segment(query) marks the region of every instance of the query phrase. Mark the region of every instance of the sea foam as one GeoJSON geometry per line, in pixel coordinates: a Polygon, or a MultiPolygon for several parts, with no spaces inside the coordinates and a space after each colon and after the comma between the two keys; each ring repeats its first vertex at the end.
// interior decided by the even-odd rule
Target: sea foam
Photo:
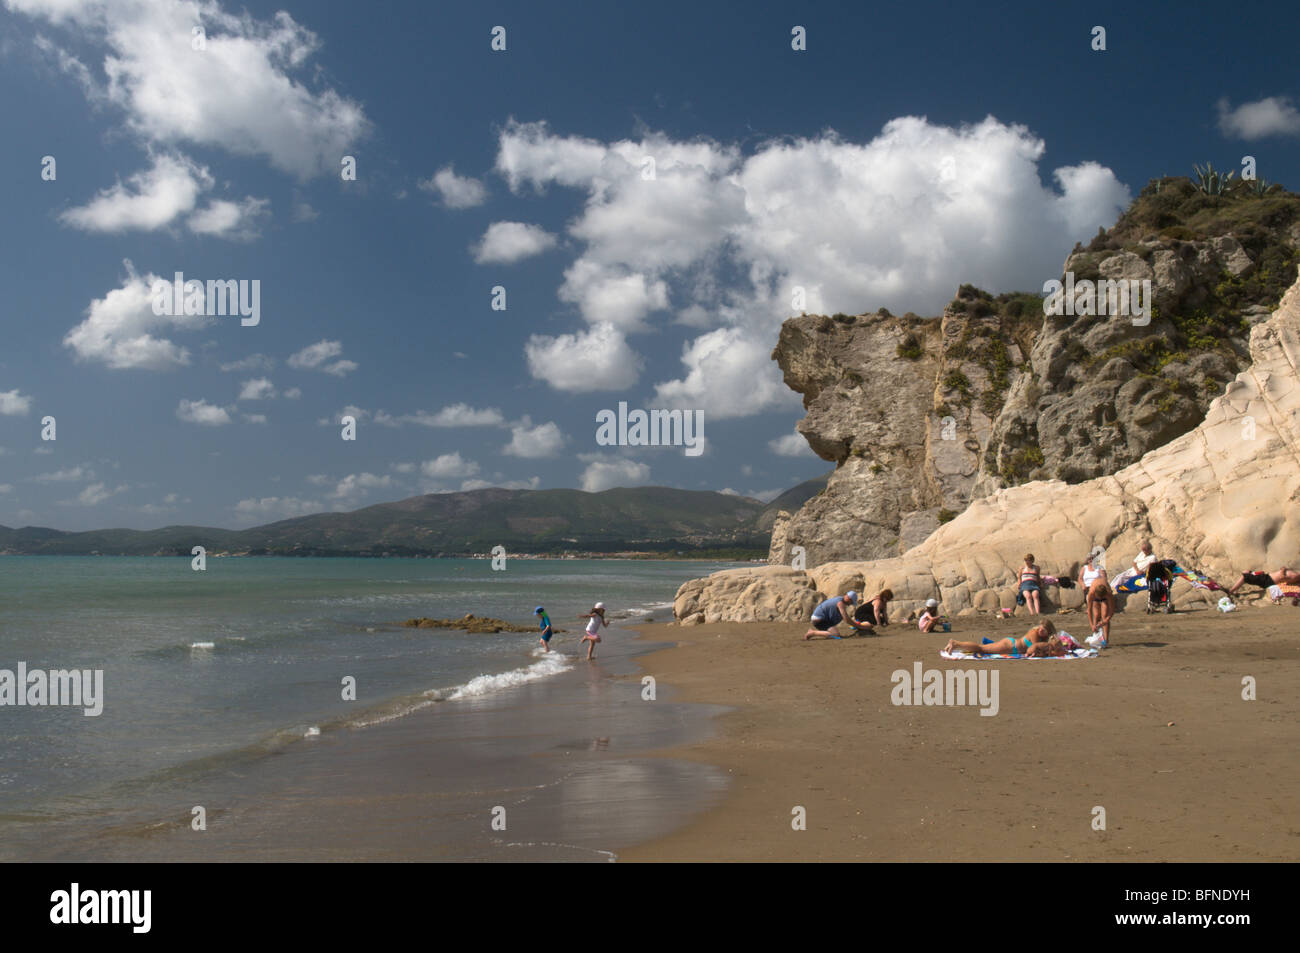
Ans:
{"type": "Polygon", "coordinates": [[[446,696],[447,700],[457,700],[474,697],[482,697],[503,689],[524,684],[558,674],[571,668],[572,664],[566,656],[553,652],[529,666],[493,675],[483,675],[475,677],[446,696]]]}

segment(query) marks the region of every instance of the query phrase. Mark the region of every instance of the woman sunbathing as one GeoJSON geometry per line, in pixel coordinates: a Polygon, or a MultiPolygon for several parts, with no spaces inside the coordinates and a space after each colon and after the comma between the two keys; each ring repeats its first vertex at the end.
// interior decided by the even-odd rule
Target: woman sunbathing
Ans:
{"type": "Polygon", "coordinates": [[[1014,657],[1040,657],[1048,655],[1065,655],[1066,648],[1057,635],[1054,623],[1049,620],[1045,620],[1031,629],[1021,638],[1006,638],[992,642],[980,643],[950,640],[944,650],[946,653],[956,651],[979,655],[1010,655],[1014,657]]]}

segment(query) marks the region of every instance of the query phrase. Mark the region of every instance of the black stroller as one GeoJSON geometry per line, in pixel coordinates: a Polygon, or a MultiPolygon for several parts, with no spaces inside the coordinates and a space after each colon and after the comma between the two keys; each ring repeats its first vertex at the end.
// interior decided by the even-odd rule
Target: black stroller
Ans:
{"type": "Polygon", "coordinates": [[[1168,559],[1154,561],[1147,570],[1147,600],[1145,611],[1149,614],[1163,610],[1166,614],[1172,614],[1175,610],[1171,594],[1173,575],[1172,570],[1178,565],[1175,560],[1168,559]]]}

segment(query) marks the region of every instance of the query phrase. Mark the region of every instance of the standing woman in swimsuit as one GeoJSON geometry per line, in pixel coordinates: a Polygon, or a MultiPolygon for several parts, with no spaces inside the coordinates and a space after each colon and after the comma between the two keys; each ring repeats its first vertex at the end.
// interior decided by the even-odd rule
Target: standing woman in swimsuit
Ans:
{"type": "Polygon", "coordinates": [[[1033,553],[1024,555],[1024,565],[1019,572],[1019,590],[1024,595],[1029,611],[1036,615],[1041,615],[1040,597],[1041,585],[1041,574],[1039,569],[1034,563],[1033,553]]]}
{"type": "Polygon", "coordinates": [[[1093,583],[1099,580],[1108,584],[1108,576],[1106,570],[1095,565],[1095,557],[1090,553],[1085,560],[1078,581],[1085,598],[1085,606],[1088,618],[1090,631],[1097,631],[1100,622],[1095,617],[1098,611],[1089,597],[1093,583]]]}
{"type": "Polygon", "coordinates": [[[1052,654],[1064,654],[1064,646],[1056,636],[1056,627],[1052,621],[1045,620],[1028,631],[1025,636],[1018,638],[1005,638],[994,642],[980,643],[950,640],[944,650],[948,652],[957,651],[969,653],[990,655],[1005,654],[1015,657],[1027,657],[1031,655],[1052,654]],[[1060,652],[1044,652],[1044,650],[1034,650],[1034,646],[1047,643],[1054,638],[1060,647],[1060,652]]]}
{"type": "Polygon", "coordinates": [[[1114,594],[1103,573],[1101,577],[1094,580],[1088,588],[1085,598],[1089,623],[1094,633],[1086,641],[1095,648],[1108,648],[1111,620],[1116,610],[1116,604],[1114,594]]]}

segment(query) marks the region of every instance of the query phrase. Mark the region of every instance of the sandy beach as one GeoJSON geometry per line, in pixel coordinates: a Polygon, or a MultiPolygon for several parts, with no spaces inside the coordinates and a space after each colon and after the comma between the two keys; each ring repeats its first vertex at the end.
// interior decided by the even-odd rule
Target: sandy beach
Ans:
{"type": "MultiPolygon", "coordinates": [[[[723,803],[671,835],[619,854],[624,861],[1290,861],[1300,859],[1300,775],[1296,763],[1300,700],[1300,607],[1263,605],[1225,614],[1201,606],[1169,616],[1124,612],[1114,618],[1111,646],[1095,659],[1067,661],[947,661],[938,654],[950,635],[918,633],[914,623],[895,623],[875,636],[803,642],[804,625],[779,623],[646,626],[642,633],[679,644],[638,660],[673,699],[729,705],[712,739],[659,753],[666,757],[703,761],[724,768],[733,785],[723,803]],[[997,668],[1000,703],[995,717],[981,716],[979,707],[892,705],[893,671],[926,668],[997,668]],[[796,806],[806,810],[806,830],[791,828],[796,806]],[[1256,700],[1243,700],[1245,676],[1254,678],[1256,700]],[[1105,830],[1094,830],[1097,806],[1105,809],[1105,830]]],[[[1024,633],[1031,620],[956,619],[951,637],[968,640],[1024,633]]],[[[1062,629],[1086,636],[1086,620],[1077,612],[1049,616],[1062,629]]]]}

